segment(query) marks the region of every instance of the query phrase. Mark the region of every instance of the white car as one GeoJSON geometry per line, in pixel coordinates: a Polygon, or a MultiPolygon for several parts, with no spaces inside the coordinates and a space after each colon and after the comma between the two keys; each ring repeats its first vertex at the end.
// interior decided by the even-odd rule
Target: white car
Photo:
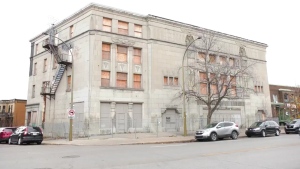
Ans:
{"type": "Polygon", "coordinates": [[[238,125],[233,122],[225,121],[221,122],[214,122],[208,125],[202,129],[196,131],[195,138],[196,140],[209,139],[213,141],[215,141],[219,139],[221,140],[221,139],[229,137],[234,140],[238,138],[239,133],[239,129],[238,125]]]}

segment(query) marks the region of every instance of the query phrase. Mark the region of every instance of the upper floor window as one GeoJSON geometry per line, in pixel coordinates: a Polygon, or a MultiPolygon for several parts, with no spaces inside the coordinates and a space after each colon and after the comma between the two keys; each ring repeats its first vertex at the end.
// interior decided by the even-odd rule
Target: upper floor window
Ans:
{"type": "Polygon", "coordinates": [[[132,86],[136,89],[141,89],[141,79],[142,75],[138,74],[134,74],[133,77],[134,75],[134,86],[132,86]]]}
{"type": "Polygon", "coordinates": [[[35,54],[38,54],[39,50],[38,52],[39,46],[38,42],[36,45],[35,51],[36,49],[35,54]]]}
{"type": "Polygon", "coordinates": [[[205,53],[198,53],[198,60],[201,62],[205,62],[206,58],[205,60],[206,56],[205,58],[205,53]]]}
{"type": "Polygon", "coordinates": [[[112,30],[112,19],[107,18],[103,18],[103,31],[111,32],[112,30]]]}
{"type": "Polygon", "coordinates": [[[110,72],[108,71],[102,71],[101,74],[101,86],[108,87],[110,86],[110,72]]]}
{"type": "Polygon", "coordinates": [[[32,98],[35,98],[35,85],[33,85],[32,88],[32,98]]]}
{"type": "Polygon", "coordinates": [[[109,44],[103,43],[102,46],[102,59],[105,60],[110,60],[111,50],[111,45],[109,44]]]}
{"type": "Polygon", "coordinates": [[[117,61],[120,62],[127,62],[127,47],[121,46],[117,46],[117,61]]]}
{"type": "Polygon", "coordinates": [[[231,66],[235,66],[235,62],[234,58],[229,58],[229,65],[231,66]]]}
{"type": "Polygon", "coordinates": [[[179,78],[175,77],[164,76],[164,85],[167,86],[178,86],[178,79],[179,78]]]}
{"type": "Polygon", "coordinates": [[[135,23],[134,28],[134,36],[137,37],[142,37],[142,26],[140,25],[136,25],[135,23]]]}
{"type": "Polygon", "coordinates": [[[226,57],[225,56],[221,56],[220,55],[219,60],[220,65],[226,65],[226,57]]]}
{"type": "Polygon", "coordinates": [[[53,57],[53,69],[56,69],[57,67],[57,61],[55,57],[53,57]]]}
{"type": "Polygon", "coordinates": [[[34,63],[33,71],[33,75],[37,75],[37,63],[38,62],[34,63]]]}
{"type": "Polygon", "coordinates": [[[214,55],[209,55],[209,63],[216,63],[216,56],[214,55]]]}
{"type": "Polygon", "coordinates": [[[126,88],[127,88],[127,73],[117,73],[117,87],[126,88]]]}
{"type": "Polygon", "coordinates": [[[134,48],[134,61],[133,59],[134,64],[141,64],[141,49],[134,48]]]}
{"type": "Polygon", "coordinates": [[[44,59],[44,63],[43,72],[46,72],[47,70],[47,59],[44,59]]]}
{"type": "Polygon", "coordinates": [[[69,31],[69,37],[72,38],[73,36],[74,29],[73,25],[71,25],[69,31]]]}
{"type": "Polygon", "coordinates": [[[127,22],[119,21],[118,22],[118,32],[119,34],[128,35],[128,23],[127,22]]]}
{"type": "Polygon", "coordinates": [[[71,84],[72,86],[72,78],[70,74],[68,77],[67,75],[67,91],[71,91],[72,87],[71,84]]]}

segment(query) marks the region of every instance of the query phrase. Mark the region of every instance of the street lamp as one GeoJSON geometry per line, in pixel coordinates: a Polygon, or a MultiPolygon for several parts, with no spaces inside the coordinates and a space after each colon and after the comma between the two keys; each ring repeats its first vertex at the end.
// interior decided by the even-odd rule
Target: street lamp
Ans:
{"type": "Polygon", "coordinates": [[[184,60],[186,53],[188,50],[188,48],[197,40],[202,38],[200,37],[198,37],[190,43],[187,47],[184,53],[182,61],[182,84],[183,98],[183,102],[184,118],[184,136],[187,136],[187,132],[186,117],[186,112],[185,99],[186,95],[185,90],[184,73],[184,60]]]}
{"type": "MultiPolygon", "coordinates": [[[[71,55],[72,59],[72,64],[71,79],[71,105],[70,109],[73,110],[73,90],[74,74],[74,59],[72,51],[70,50],[71,48],[61,39],[57,37],[52,35],[45,32],[42,34],[47,35],[48,35],[59,40],[66,46],[69,48],[69,51],[71,55]]],[[[73,117],[70,117],[69,130],[69,141],[72,141],[72,136],[73,117]]]]}

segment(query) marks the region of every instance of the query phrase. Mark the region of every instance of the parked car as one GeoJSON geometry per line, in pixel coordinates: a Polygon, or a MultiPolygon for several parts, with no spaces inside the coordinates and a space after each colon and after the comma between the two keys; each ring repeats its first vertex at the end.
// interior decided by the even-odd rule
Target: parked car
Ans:
{"type": "Polygon", "coordinates": [[[208,125],[202,129],[196,131],[195,138],[196,140],[209,139],[213,141],[215,141],[219,139],[221,140],[224,138],[230,137],[230,138],[234,140],[238,138],[239,133],[239,129],[238,125],[233,122],[225,121],[223,122],[214,122],[208,125]]]}
{"type": "Polygon", "coordinates": [[[300,119],[295,119],[290,122],[291,123],[286,124],[284,129],[286,134],[293,133],[299,133],[300,135],[299,131],[300,125],[300,119]]]}
{"type": "Polygon", "coordinates": [[[16,130],[16,127],[1,127],[0,130],[0,143],[3,142],[9,143],[8,142],[9,138],[12,133],[16,130]]]}
{"type": "Polygon", "coordinates": [[[23,126],[19,127],[18,127],[13,134],[12,133],[9,139],[9,144],[11,144],[16,143],[20,145],[24,143],[34,143],[41,144],[43,140],[43,132],[41,128],[40,127],[23,126]]]}
{"type": "Polygon", "coordinates": [[[275,121],[269,120],[264,120],[266,121],[261,121],[255,122],[248,128],[246,128],[245,134],[249,137],[253,136],[253,135],[265,137],[267,135],[271,134],[275,134],[275,136],[279,136],[281,131],[279,126],[275,121]]]}

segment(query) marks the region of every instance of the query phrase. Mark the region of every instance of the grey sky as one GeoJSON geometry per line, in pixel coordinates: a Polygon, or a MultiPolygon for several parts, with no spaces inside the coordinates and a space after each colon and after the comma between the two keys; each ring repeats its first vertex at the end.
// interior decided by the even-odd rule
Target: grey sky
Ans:
{"type": "Polygon", "coordinates": [[[295,0],[282,1],[276,0],[269,1],[255,0],[199,0],[171,1],[153,0],[149,1],[133,0],[96,0],[92,1],[76,0],[53,0],[49,1],[43,0],[14,0],[9,1],[1,1],[0,5],[1,7],[0,14],[1,24],[0,28],[1,36],[1,46],[2,52],[0,58],[0,72],[1,77],[0,86],[0,99],[27,99],[29,68],[30,45],[29,40],[47,29],[53,21],[59,22],[82,8],[92,2],[125,10],[144,15],[150,14],[186,23],[256,41],[268,44],[267,53],[267,64],[269,80],[270,84],[295,86],[300,84],[297,74],[299,52],[297,52],[300,36],[300,30],[299,17],[300,16],[299,3],[295,0]]]}

